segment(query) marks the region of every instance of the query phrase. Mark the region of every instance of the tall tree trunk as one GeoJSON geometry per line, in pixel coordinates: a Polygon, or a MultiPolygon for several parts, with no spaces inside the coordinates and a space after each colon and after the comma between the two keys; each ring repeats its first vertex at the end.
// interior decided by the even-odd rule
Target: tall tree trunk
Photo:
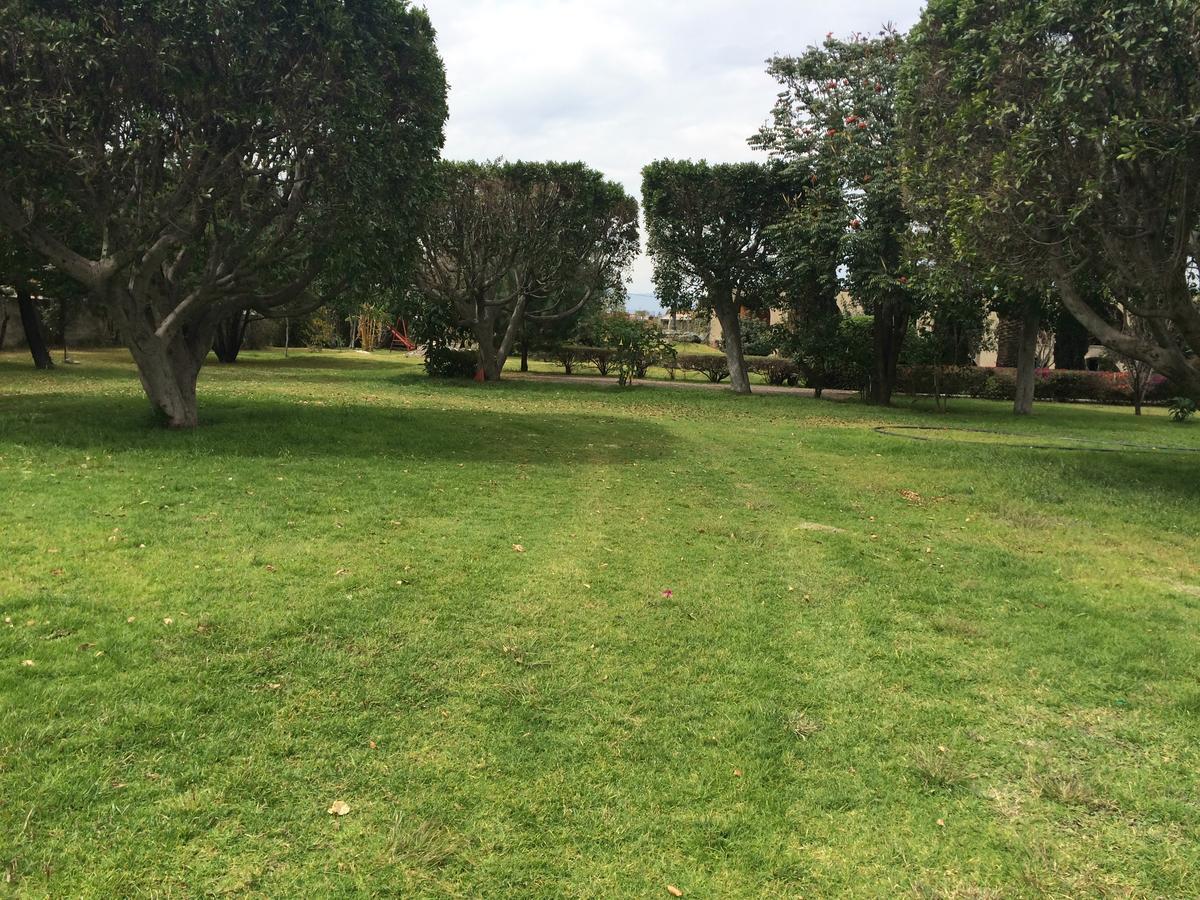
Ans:
{"type": "Polygon", "coordinates": [[[3,313],[3,317],[0,320],[0,351],[3,350],[7,336],[7,332],[11,316],[6,301],[0,301],[0,309],[3,313]]]}
{"type": "Polygon", "coordinates": [[[889,298],[879,303],[876,310],[873,329],[874,339],[874,373],[868,397],[870,403],[883,406],[890,406],[896,380],[898,363],[908,326],[908,315],[907,304],[901,299],[889,298]]]}
{"type": "Polygon", "coordinates": [[[722,328],[725,354],[730,375],[731,388],[735,393],[746,395],[751,394],[751,387],[745,363],[740,323],[740,309],[731,292],[713,302],[714,310],[722,328]]]}
{"type": "Polygon", "coordinates": [[[1033,410],[1035,394],[1037,345],[1040,328],[1040,308],[1032,303],[1026,309],[1022,317],[1017,364],[1016,395],[1013,412],[1017,415],[1030,415],[1033,410]]]}
{"type": "Polygon", "coordinates": [[[47,346],[40,316],[34,303],[29,285],[25,283],[18,283],[15,288],[22,325],[35,367],[42,370],[54,368],[50,352],[47,346]]]}
{"type": "Polygon", "coordinates": [[[213,350],[219,361],[224,364],[231,364],[236,362],[244,341],[246,330],[249,324],[250,310],[235,312],[220,323],[217,328],[213,346],[213,350]]]}
{"type": "Polygon", "coordinates": [[[520,370],[523,374],[529,372],[529,345],[527,331],[524,323],[522,322],[520,342],[520,370]]]}

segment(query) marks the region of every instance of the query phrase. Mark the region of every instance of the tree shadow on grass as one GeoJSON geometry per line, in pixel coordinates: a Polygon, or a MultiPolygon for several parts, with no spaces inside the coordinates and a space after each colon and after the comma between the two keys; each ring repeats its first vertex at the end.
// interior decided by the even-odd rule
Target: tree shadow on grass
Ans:
{"type": "Polygon", "coordinates": [[[468,410],[329,402],[284,398],[273,401],[210,396],[201,406],[201,427],[192,432],[172,432],[157,426],[142,397],[83,396],[57,393],[0,398],[0,442],[16,445],[29,451],[73,449],[92,454],[135,451],[166,452],[188,456],[272,457],[422,460],[538,465],[574,464],[607,465],[656,460],[666,455],[671,436],[657,424],[638,419],[583,413],[538,413],[500,409],[468,410]]]}

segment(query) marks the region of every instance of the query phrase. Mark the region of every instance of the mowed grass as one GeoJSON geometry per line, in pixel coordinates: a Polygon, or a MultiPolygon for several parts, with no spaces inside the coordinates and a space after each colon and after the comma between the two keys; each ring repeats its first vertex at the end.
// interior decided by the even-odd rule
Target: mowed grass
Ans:
{"type": "Polygon", "coordinates": [[[1031,420],[1015,422],[1003,404],[952,402],[950,413],[717,392],[524,383],[434,383],[401,356],[251,354],[236,366],[205,369],[200,430],[175,434],[153,428],[130,364],[116,352],[80,355],[83,365],[36,374],[20,354],[0,356],[0,890],[30,897],[341,896],[667,897],[668,884],[690,897],[965,897],[1196,896],[1200,889],[1200,456],[1180,453],[1090,453],[909,440],[875,433],[877,425],[940,425],[1200,448],[1200,428],[1114,409],[1042,405],[1031,420]]]}

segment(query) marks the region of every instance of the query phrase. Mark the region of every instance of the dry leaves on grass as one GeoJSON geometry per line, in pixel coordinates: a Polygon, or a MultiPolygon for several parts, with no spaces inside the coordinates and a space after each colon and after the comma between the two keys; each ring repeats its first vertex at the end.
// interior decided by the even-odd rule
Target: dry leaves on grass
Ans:
{"type": "Polygon", "coordinates": [[[523,545],[519,544],[515,544],[511,546],[513,550],[518,553],[525,553],[526,549],[523,545]]]}
{"type": "Polygon", "coordinates": [[[328,813],[336,817],[342,817],[346,815],[351,811],[349,805],[344,801],[338,800],[333,802],[328,809],[328,813]]]}
{"type": "Polygon", "coordinates": [[[681,889],[674,885],[667,885],[667,891],[671,896],[679,898],[684,896],[684,893],[681,889]]]}
{"type": "Polygon", "coordinates": [[[905,489],[901,491],[900,494],[906,501],[917,504],[921,504],[923,500],[922,496],[918,493],[914,491],[905,489]]]}

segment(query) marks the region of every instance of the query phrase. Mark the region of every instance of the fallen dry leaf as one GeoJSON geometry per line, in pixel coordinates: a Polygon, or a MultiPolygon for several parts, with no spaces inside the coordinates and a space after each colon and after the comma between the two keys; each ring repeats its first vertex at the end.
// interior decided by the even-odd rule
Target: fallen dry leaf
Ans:
{"type": "Polygon", "coordinates": [[[909,502],[920,504],[923,499],[919,493],[911,490],[902,490],[900,493],[903,498],[909,502]]]}
{"type": "Polygon", "coordinates": [[[523,545],[517,544],[513,544],[513,550],[518,553],[525,553],[526,551],[523,545]]]}
{"type": "Polygon", "coordinates": [[[340,817],[347,815],[350,811],[349,805],[344,801],[338,800],[331,804],[328,810],[328,813],[335,816],[340,817]]]}
{"type": "Polygon", "coordinates": [[[35,662],[31,659],[27,659],[22,661],[21,665],[27,667],[31,667],[35,666],[35,662]]]}
{"type": "Polygon", "coordinates": [[[340,568],[335,572],[335,576],[344,576],[350,574],[349,570],[344,568],[340,568]]]}
{"type": "Polygon", "coordinates": [[[733,772],[733,776],[737,778],[741,778],[743,776],[743,772],[739,769],[735,769],[733,772]]]}
{"type": "Polygon", "coordinates": [[[684,893],[681,889],[674,885],[667,885],[667,892],[674,897],[683,897],[684,893]]]}
{"type": "Polygon", "coordinates": [[[377,743],[373,740],[369,740],[368,743],[369,748],[373,750],[377,748],[377,743]]]}
{"type": "Polygon", "coordinates": [[[174,624],[173,618],[169,617],[165,617],[163,620],[163,625],[170,626],[174,624]]]}

